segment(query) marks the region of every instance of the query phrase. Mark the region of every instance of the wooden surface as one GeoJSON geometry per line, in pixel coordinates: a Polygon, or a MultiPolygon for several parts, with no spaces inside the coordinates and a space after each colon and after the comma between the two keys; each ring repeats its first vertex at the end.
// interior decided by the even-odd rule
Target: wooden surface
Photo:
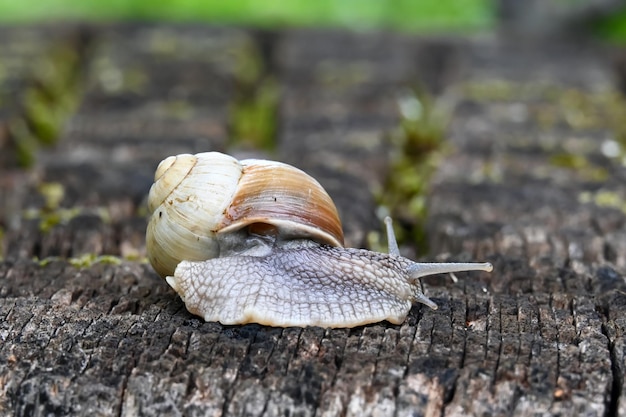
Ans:
{"type": "Polygon", "coordinates": [[[218,415],[362,416],[571,415],[604,416],[626,415],[624,376],[626,365],[626,283],[625,174],[621,158],[612,156],[626,112],[617,88],[624,83],[607,52],[593,44],[477,39],[432,39],[395,35],[303,30],[272,33],[230,29],[144,25],[58,29],[4,28],[0,60],[9,75],[0,79],[0,144],[3,154],[0,175],[0,223],[3,231],[0,276],[0,414],[5,415],[218,415]],[[494,273],[458,274],[458,283],[442,276],[425,280],[425,293],[439,304],[437,312],[416,305],[403,325],[377,324],[352,329],[272,328],[255,325],[229,327],[203,321],[189,314],[176,294],[144,263],[145,200],[156,163],[166,155],[214,149],[241,155],[264,155],[300,166],[318,178],[337,202],[350,246],[365,246],[369,231],[379,231],[375,194],[388,178],[394,150],[390,135],[399,124],[398,97],[420,82],[451,112],[445,157],[440,160],[428,200],[428,253],[419,259],[488,260],[494,263],[494,273]],[[32,69],[34,60],[54,65],[57,50],[75,51],[81,83],[75,94],[78,103],[55,146],[40,148],[33,169],[18,170],[9,158],[17,124],[26,119],[25,90],[41,88],[32,69]],[[272,76],[279,89],[274,153],[231,141],[234,98],[253,94],[264,76],[272,76]],[[59,205],[51,201],[50,189],[63,191],[59,205]],[[257,68],[257,80],[246,78],[249,64],[257,68]],[[113,255],[90,263],[98,255],[113,255]]]}

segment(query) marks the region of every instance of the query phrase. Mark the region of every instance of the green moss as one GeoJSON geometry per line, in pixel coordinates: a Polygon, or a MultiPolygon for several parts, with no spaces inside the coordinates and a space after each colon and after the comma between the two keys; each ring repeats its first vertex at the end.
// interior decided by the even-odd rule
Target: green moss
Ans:
{"type": "Polygon", "coordinates": [[[30,88],[25,91],[23,100],[24,104],[24,108],[33,133],[42,143],[50,144],[54,142],[59,134],[60,124],[58,120],[58,111],[54,108],[54,104],[47,99],[42,91],[34,88],[30,88]]]}
{"type": "Polygon", "coordinates": [[[13,119],[9,124],[9,134],[17,162],[19,166],[26,167],[32,166],[35,161],[35,153],[39,146],[39,142],[37,138],[28,127],[23,119],[13,119]]]}
{"type": "Polygon", "coordinates": [[[472,81],[463,85],[461,90],[464,98],[493,105],[493,101],[529,102],[528,106],[530,118],[539,125],[547,128],[551,128],[561,124],[576,130],[604,129],[608,127],[618,132],[626,132],[626,101],[619,91],[589,91],[568,87],[563,87],[536,82],[519,83],[501,80],[472,81]]]}
{"type": "Polygon", "coordinates": [[[82,211],[78,208],[73,208],[71,209],[57,209],[53,211],[40,210],[36,209],[29,209],[24,211],[22,217],[27,220],[39,220],[39,231],[46,234],[56,226],[60,224],[67,224],[72,219],[80,214],[82,211]]]}
{"type": "Polygon", "coordinates": [[[34,261],[38,263],[39,266],[44,267],[52,263],[62,261],[66,261],[74,267],[79,269],[88,268],[96,264],[100,263],[114,265],[120,265],[124,261],[120,258],[115,256],[109,255],[84,254],[78,257],[73,257],[68,259],[64,259],[60,257],[48,257],[41,259],[34,259],[34,261]]]}
{"type": "Polygon", "coordinates": [[[56,226],[62,223],[67,223],[70,219],[74,217],[74,213],[69,213],[65,211],[56,211],[51,213],[47,213],[39,216],[39,229],[42,233],[46,234],[56,226]]]}
{"type": "Polygon", "coordinates": [[[58,257],[49,257],[42,259],[35,258],[31,259],[41,267],[45,267],[55,262],[62,260],[62,258],[58,257]]]}
{"type": "Polygon", "coordinates": [[[581,203],[591,203],[596,205],[600,207],[605,207],[614,208],[626,213],[626,201],[623,196],[614,191],[606,190],[602,189],[596,192],[584,192],[579,194],[578,199],[581,203]]]}
{"type": "Polygon", "coordinates": [[[95,214],[106,224],[111,222],[109,210],[103,207],[93,209],[93,208],[76,207],[70,208],[57,208],[52,210],[44,208],[38,209],[28,209],[23,211],[22,218],[26,220],[39,220],[39,231],[44,234],[50,232],[55,226],[67,224],[73,219],[80,215],[91,214],[91,215],[95,214]]]}
{"type": "Polygon", "coordinates": [[[39,231],[44,234],[50,232],[55,226],[63,224],[68,224],[71,220],[80,215],[97,215],[104,224],[111,224],[111,216],[109,210],[105,207],[85,207],[77,206],[70,208],[65,208],[61,207],[62,202],[65,195],[65,188],[63,184],[56,182],[43,182],[38,185],[37,190],[44,200],[42,207],[27,209],[22,212],[22,218],[29,220],[39,220],[39,231]]]}
{"type": "Polygon", "coordinates": [[[79,57],[75,50],[67,46],[60,46],[50,50],[48,54],[34,63],[33,83],[25,92],[23,99],[23,105],[27,119],[34,133],[41,142],[48,144],[55,142],[59,134],[61,128],[67,117],[75,109],[78,77],[76,75],[79,57]]]}
{"type": "Polygon", "coordinates": [[[58,209],[63,198],[65,194],[65,189],[62,183],[55,182],[44,182],[38,185],[38,191],[44,198],[44,209],[52,211],[58,209]]]}
{"type": "Polygon", "coordinates": [[[278,85],[273,76],[269,75],[259,51],[253,43],[249,43],[237,51],[237,64],[235,74],[237,88],[234,99],[230,107],[230,137],[232,146],[271,151],[275,148],[276,128],[276,122],[279,102],[278,85]]]}
{"type": "Polygon", "coordinates": [[[230,109],[231,125],[231,142],[237,146],[241,146],[267,150],[273,150],[275,146],[276,128],[276,122],[278,103],[278,89],[275,80],[271,77],[266,77],[262,81],[258,82],[255,88],[246,96],[234,101],[230,109]]]}
{"type": "Polygon", "coordinates": [[[419,89],[415,88],[405,92],[398,102],[401,118],[399,126],[389,135],[395,153],[392,159],[391,172],[379,197],[380,204],[388,208],[397,224],[402,224],[403,228],[397,231],[398,242],[407,241],[415,242],[420,250],[426,250],[426,238],[423,226],[427,215],[426,197],[431,177],[444,150],[444,129],[447,118],[440,110],[435,108],[429,96],[419,89]]]}
{"type": "Polygon", "coordinates": [[[599,182],[607,180],[609,176],[609,172],[605,168],[593,165],[583,154],[564,153],[566,152],[554,155],[550,159],[550,163],[555,166],[572,170],[577,174],[587,180],[599,182]]]}
{"type": "Polygon", "coordinates": [[[76,258],[70,258],[68,261],[71,265],[77,268],[88,268],[95,264],[100,263],[114,265],[120,265],[123,261],[118,257],[107,255],[100,255],[100,256],[93,254],[85,254],[76,258]]]}
{"type": "Polygon", "coordinates": [[[34,163],[36,151],[41,144],[48,145],[55,143],[67,118],[73,113],[76,107],[79,94],[79,61],[80,57],[74,45],[64,45],[51,48],[44,53],[36,57],[28,67],[32,72],[25,77],[26,85],[21,91],[20,101],[21,115],[10,123],[9,136],[18,164],[22,166],[29,166],[34,163]]]}
{"type": "Polygon", "coordinates": [[[595,21],[593,25],[593,28],[597,35],[598,35],[605,40],[619,44],[624,44],[626,41],[626,10],[622,5],[622,8],[611,14],[595,21]]]}
{"type": "Polygon", "coordinates": [[[149,262],[147,258],[143,257],[138,257],[134,258],[128,257],[122,257],[111,255],[98,255],[93,253],[89,253],[76,257],[72,257],[66,259],[58,256],[48,257],[42,259],[34,258],[33,259],[39,266],[44,267],[52,263],[65,261],[75,268],[82,269],[89,268],[97,264],[120,265],[125,261],[131,261],[143,264],[148,264],[149,262]]]}
{"type": "Polygon", "coordinates": [[[64,196],[64,186],[56,182],[44,182],[38,185],[38,191],[44,200],[43,206],[38,209],[27,209],[22,213],[22,217],[27,220],[39,220],[39,230],[43,233],[47,233],[58,224],[65,224],[80,213],[80,209],[76,208],[70,209],[64,209],[59,207],[64,196]]]}
{"type": "Polygon", "coordinates": [[[597,155],[599,149],[605,157],[626,165],[626,98],[617,90],[599,91],[587,91],[580,89],[533,82],[525,83],[506,82],[494,80],[466,83],[463,88],[465,98],[492,106],[494,101],[507,101],[524,105],[528,115],[528,125],[537,126],[547,131],[566,128],[571,130],[577,139],[574,145],[570,146],[566,143],[561,143],[553,149],[545,149],[546,144],[538,143],[545,152],[555,152],[549,161],[553,166],[571,170],[586,180],[601,182],[607,179],[609,175],[607,168],[591,161],[590,155],[597,155]],[[601,144],[592,138],[597,137],[599,131],[610,134],[601,144]]]}

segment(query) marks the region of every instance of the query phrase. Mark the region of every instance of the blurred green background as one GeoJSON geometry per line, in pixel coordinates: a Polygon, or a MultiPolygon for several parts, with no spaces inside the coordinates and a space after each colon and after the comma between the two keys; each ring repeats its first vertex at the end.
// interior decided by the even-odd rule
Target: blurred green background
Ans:
{"type": "Polygon", "coordinates": [[[140,20],[196,22],[248,25],[266,27],[310,26],[321,27],[347,27],[359,29],[378,28],[417,32],[432,32],[477,31],[504,28],[511,23],[501,17],[514,9],[514,13],[530,15],[529,33],[541,25],[559,27],[564,21],[577,31],[586,31],[591,28],[592,32],[612,41],[626,41],[626,2],[619,0],[607,0],[597,4],[589,0],[539,0],[528,2],[521,0],[517,3],[513,0],[161,0],[0,0],[0,24],[14,24],[58,20],[81,21],[107,21],[140,20]]]}
{"type": "Polygon", "coordinates": [[[66,19],[73,20],[113,20],[132,19],[137,20],[206,21],[264,26],[346,26],[360,28],[391,28],[403,30],[476,30],[492,27],[494,20],[493,2],[489,0],[280,0],[84,0],[38,0],[32,1],[0,0],[0,23],[19,23],[32,21],[66,19]]]}

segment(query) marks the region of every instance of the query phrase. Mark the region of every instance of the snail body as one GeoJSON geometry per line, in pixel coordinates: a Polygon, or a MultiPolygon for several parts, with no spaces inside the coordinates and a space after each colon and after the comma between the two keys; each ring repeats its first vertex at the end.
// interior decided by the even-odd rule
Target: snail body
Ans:
{"type": "Polygon", "coordinates": [[[385,220],[389,249],[387,254],[360,249],[342,247],[343,237],[335,206],[319,183],[301,171],[284,164],[255,160],[238,161],[226,155],[213,152],[197,155],[181,155],[166,159],[159,165],[149,199],[152,213],[147,232],[147,246],[151,263],[183,300],[188,310],[208,321],[218,321],[224,324],[258,323],[278,327],[296,326],[351,327],[386,320],[395,324],[402,324],[415,301],[436,309],[436,304],[422,293],[419,278],[433,274],[475,270],[492,271],[490,263],[416,263],[400,255],[390,219],[385,220]],[[236,185],[262,183],[249,190],[235,190],[219,185],[217,194],[203,191],[207,184],[218,183],[202,167],[198,176],[194,175],[194,166],[205,167],[204,160],[212,161],[207,166],[218,166],[222,162],[238,177],[236,185]],[[267,176],[296,175],[298,180],[260,178],[241,180],[243,174],[248,175],[254,172],[267,176]],[[202,216],[189,220],[189,215],[206,211],[223,214],[210,215],[210,226],[202,216]],[[192,161],[191,166],[181,169],[175,166],[177,161],[192,161]],[[179,205],[194,204],[196,209],[178,209],[179,205]],[[184,185],[185,181],[201,181],[204,185],[184,185]],[[193,190],[194,195],[182,195],[183,190],[193,190]],[[258,169],[249,167],[257,165],[270,168],[258,169]],[[173,179],[167,178],[173,166],[173,179]],[[231,169],[239,163],[240,169],[231,169]],[[156,185],[163,180],[168,184],[156,185]],[[291,196],[290,187],[296,188],[291,196]]]}

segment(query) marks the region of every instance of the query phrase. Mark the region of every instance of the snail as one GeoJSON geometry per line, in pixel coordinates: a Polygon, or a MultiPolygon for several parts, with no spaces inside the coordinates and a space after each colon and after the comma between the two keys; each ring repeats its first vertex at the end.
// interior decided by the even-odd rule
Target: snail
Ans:
{"type": "Polygon", "coordinates": [[[168,157],[159,164],[148,200],[150,216],[146,236],[148,258],[154,268],[182,298],[188,311],[209,321],[217,321],[227,325],[253,323],[279,327],[299,326],[352,327],[386,320],[394,324],[403,323],[415,301],[437,310],[437,305],[422,293],[419,279],[426,275],[475,270],[492,271],[491,263],[417,263],[400,255],[390,218],[385,219],[389,254],[343,247],[343,234],[336,207],[322,186],[313,178],[299,169],[280,162],[252,159],[240,160],[215,151],[193,155],[185,154],[168,157]]]}

